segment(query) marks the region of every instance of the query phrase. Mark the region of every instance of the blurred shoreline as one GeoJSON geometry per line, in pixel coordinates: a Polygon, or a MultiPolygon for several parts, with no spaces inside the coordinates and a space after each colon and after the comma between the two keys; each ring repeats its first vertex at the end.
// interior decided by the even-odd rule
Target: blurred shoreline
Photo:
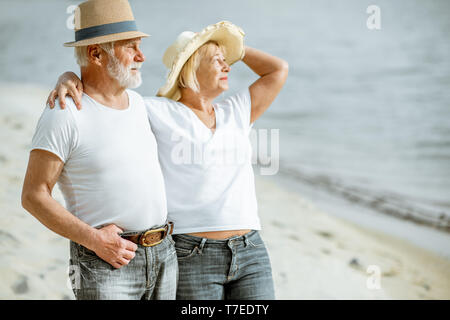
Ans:
{"type": "MultiPolygon", "coordinates": [[[[373,202],[378,202],[380,198],[372,192],[360,187],[353,188],[346,186],[348,189],[329,179],[321,179],[320,175],[315,176],[297,173],[290,175],[288,170],[280,169],[280,173],[275,176],[267,176],[266,179],[280,187],[298,194],[312,202],[321,210],[330,215],[374,232],[380,232],[387,235],[396,237],[428,251],[450,260],[450,233],[448,227],[439,227],[429,222],[424,223],[420,220],[416,221],[412,215],[415,209],[408,211],[407,203],[401,210],[410,216],[405,218],[403,214],[390,210],[379,210],[379,206],[372,206],[373,202]]],[[[387,201],[381,203],[395,206],[395,200],[391,203],[387,201]]],[[[399,202],[401,207],[405,200],[400,198],[399,202]]],[[[391,198],[397,200],[394,196],[387,195],[387,199],[391,198]]]]}
{"type": "MultiPolygon", "coordinates": [[[[450,259],[421,248],[388,234],[361,226],[331,214],[319,206],[327,202],[332,207],[334,203],[314,198],[321,191],[317,188],[308,193],[280,184],[276,177],[264,177],[256,176],[256,183],[259,211],[263,228],[261,233],[270,253],[278,299],[450,299],[450,259]],[[367,271],[370,266],[378,267],[380,281],[370,282],[374,275],[367,271]]],[[[0,136],[2,143],[0,147],[0,174],[2,182],[0,186],[0,233],[0,299],[73,299],[73,294],[67,286],[68,254],[68,241],[47,229],[20,206],[20,195],[28,157],[29,145],[38,119],[44,107],[49,88],[31,84],[12,84],[0,83],[0,136]]],[[[59,190],[55,190],[54,197],[64,203],[59,190]]]]}
{"type": "MultiPolygon", "coordinates": [[[[396,194],[392,192],[380,191],[376,192],[360,186],[349,186],[336,179],[334,180],[327,176],[318,174],[312,174],[289,168],[282,168],[279,173],[282,179],[290,178],[304,184],[308,184],[313,187],[318,188],[340,197],[344,198],[350,203],[356,204],[381,213],[395,217],[399,219],[410,221],[419,225],[430,227],[450,234],[450,215],[446,215],[444,211],[437,211],[419,206],[427,202],[421,199],[421,203],[414,203],[415,198],[407,198],[403,195],[396,194]]],[[[430,206],[441,206],[450,209],[450,203],[434,203],[430,202],[430,206]]]]}

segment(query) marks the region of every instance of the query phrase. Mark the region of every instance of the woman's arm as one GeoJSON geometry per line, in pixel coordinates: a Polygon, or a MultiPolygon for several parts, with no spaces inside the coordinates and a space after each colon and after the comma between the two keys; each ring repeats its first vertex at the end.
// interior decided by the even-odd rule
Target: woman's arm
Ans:
{"type": "Polygon", "coordinates": [[[54,107],[55,101],[58,96],[59,98],[60,107],[63,109],[65,108],[65,97],[68,95],[72,97],[76,106],[78,110],[81,110],[81,99],[83,91],[83,85],[81,81],[75,73],[71,72],[66,72],[60,76],[56,85],[55,84],[55,89],[52,90],[47,100],[47,104],[52,108],[54,107]]]}
{"type": "Polygon", "coordinates": [[[288,63],[283,60],[256,49],[245,46],[245,55],[242,61],[256,73],[261,77],[249,87],[251,98],[251,118],[250,123],[252,123],[262,115],[267,109],[279,93],[285,82],[288,74],[288,63]]]}

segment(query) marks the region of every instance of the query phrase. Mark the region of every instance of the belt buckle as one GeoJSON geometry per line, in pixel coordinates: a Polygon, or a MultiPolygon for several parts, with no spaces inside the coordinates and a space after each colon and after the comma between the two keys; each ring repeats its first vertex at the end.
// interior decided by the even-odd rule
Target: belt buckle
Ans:
{"type": "Polygon", "coordinates": [[[140,238],[139,242],[142,246],[149,247],[155,246],[161,243],[164,239],[166,231],[166,227],[162,228],[156,229],[154,229],[146,231],[140,238]],[[156,233],[158,232],[162,232],[164,233],[161,239],[161,240],[151,244],[147,244],[145,241],[146,237],[150,234],[156,233]]]}

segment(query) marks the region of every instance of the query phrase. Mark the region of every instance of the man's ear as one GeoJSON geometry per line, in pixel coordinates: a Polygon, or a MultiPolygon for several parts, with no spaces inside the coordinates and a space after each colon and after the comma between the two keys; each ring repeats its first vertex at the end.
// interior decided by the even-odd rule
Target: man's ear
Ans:
{"type": "Polygon", "coordinates": [[[106,53],[97,45],[89,45],[87,48],[87,54],[89,62],[96,65],[100,65],[102,64],[102,60],[104,60],[104,56],[106,53]]]}

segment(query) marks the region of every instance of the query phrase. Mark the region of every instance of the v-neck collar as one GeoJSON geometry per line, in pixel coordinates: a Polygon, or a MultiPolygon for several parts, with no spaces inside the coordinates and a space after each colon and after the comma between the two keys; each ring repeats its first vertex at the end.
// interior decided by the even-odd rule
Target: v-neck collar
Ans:
{"type": "Polygon", "coordinates": [[[217,113],[218,108],[217,108],[216,104],[213,103],[212,105],[214,109],[215,123],[216,127],[214,131],[214,132],[209,128],[206,125],[191,108],[184,104],[184,103],[177,101],[175,102],[180,105],[182,107],[188,109],[192,116],[200,123],[203,128],[209,132],[210,136],[210,138],[212,138],[216,135],[219,125],[219,121],[217,113]]]}

